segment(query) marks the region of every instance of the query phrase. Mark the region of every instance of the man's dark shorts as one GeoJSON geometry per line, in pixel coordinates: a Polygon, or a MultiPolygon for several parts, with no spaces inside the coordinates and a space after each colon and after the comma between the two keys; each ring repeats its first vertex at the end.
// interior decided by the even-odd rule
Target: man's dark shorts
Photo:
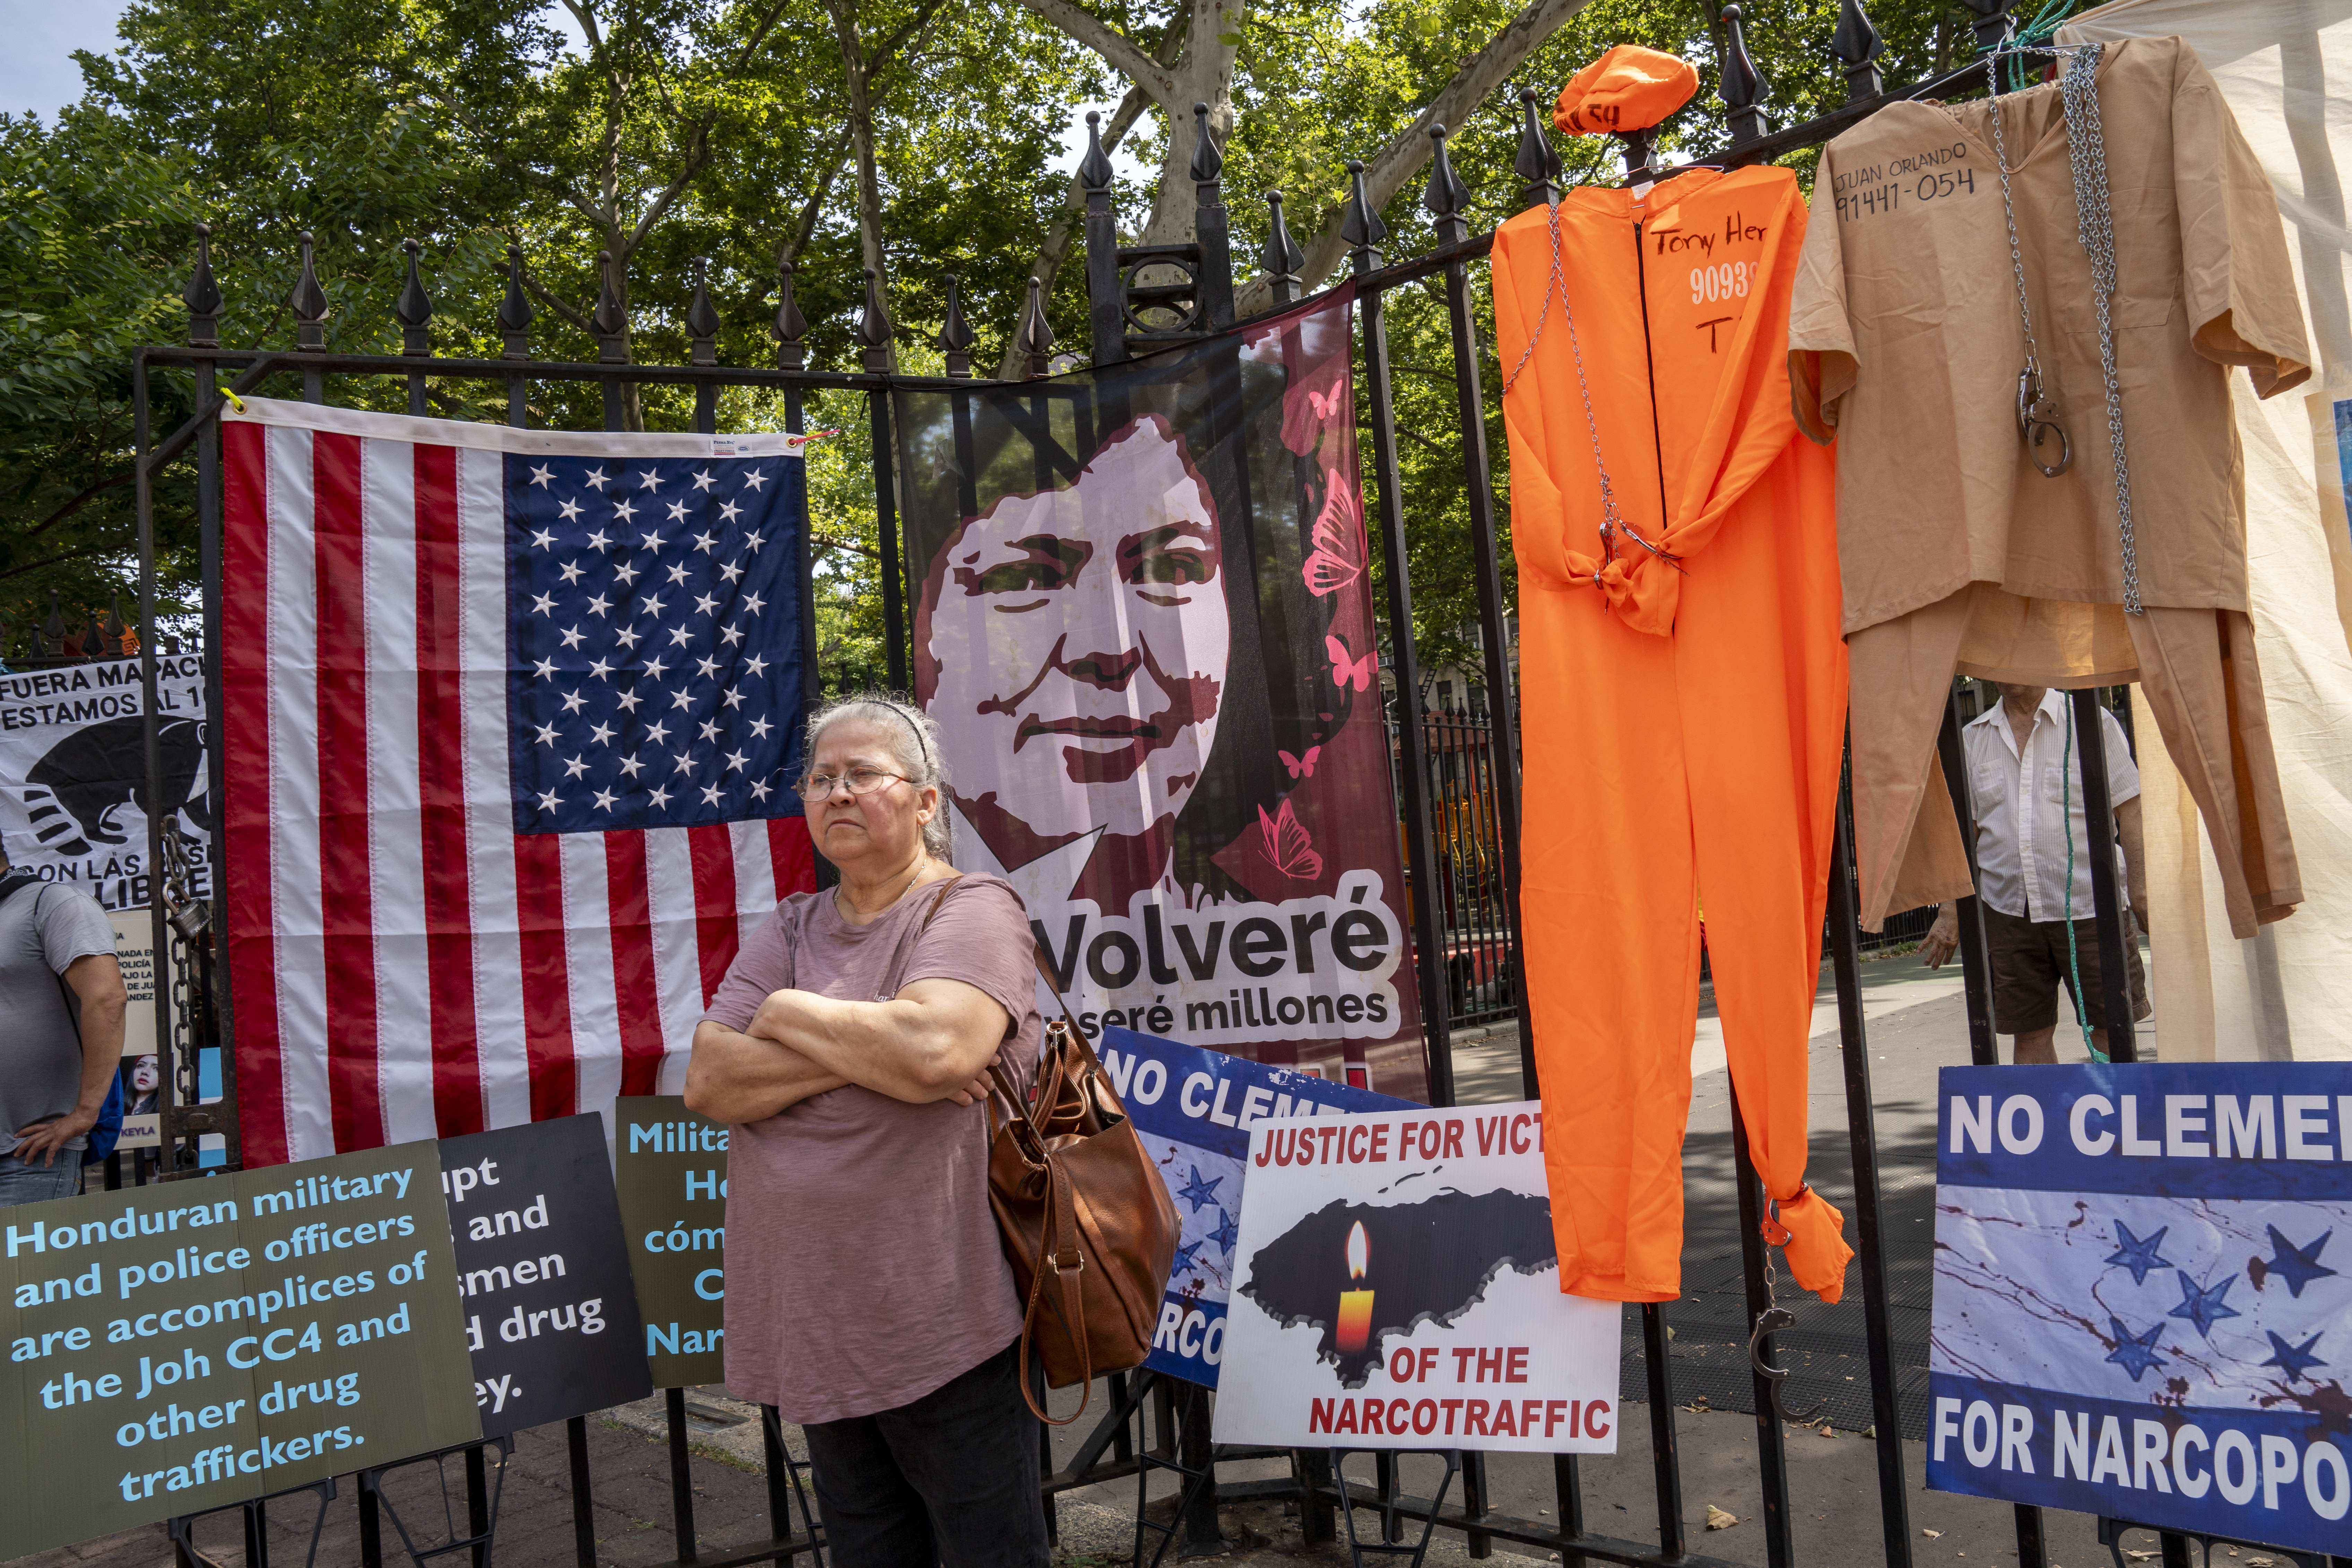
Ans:
{"type": "MultiPolygon", "coordinates": [[[[2058,994],[2062,986],[2071,991],[2066,921],[2035,921],[2004,913],[1987,905],[1982,910],[1992,984],[1996,1033],[2007,1035],[2025,1034],[2054,1026],[2058,1018],[2058,994]]],[[[2076,998],[2077,1010],[2094,1029],[2105,1027],[2096,921],[2075,921],[2075,959],[2087,999],[2076,998]]],[[[2151,1016],[2145,973],[2136,937],[2126,943],[2129,989],[2136,1022],[2151,1016]]]]}

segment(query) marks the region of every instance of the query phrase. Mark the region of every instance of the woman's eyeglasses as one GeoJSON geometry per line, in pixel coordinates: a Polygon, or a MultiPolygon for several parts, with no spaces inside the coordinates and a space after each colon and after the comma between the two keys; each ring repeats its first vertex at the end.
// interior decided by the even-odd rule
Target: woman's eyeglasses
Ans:
{"type": "Polygon", "coordinates": [[[851,795],[857,798],[869,795],[896,782],[900,782],[904,776],[868,767],[857,767],[842,775],[815,774],[797,783],[793,787],[805,802],[820,803],[830,798],[838,787],[845,784],[851,795]]]}

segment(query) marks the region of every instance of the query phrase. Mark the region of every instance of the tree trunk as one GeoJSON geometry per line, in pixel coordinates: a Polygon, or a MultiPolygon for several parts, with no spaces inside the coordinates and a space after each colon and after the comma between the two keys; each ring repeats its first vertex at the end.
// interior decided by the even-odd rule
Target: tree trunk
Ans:
{"type": "Polygon", "coordinates": [[[843,58],[851,142],[856,166],[859,228],[864,266],[873,270],[887,292],[887,279],[883,248],[882,216],[875,148],[873,110],[870,93],[870,64],[863,51],[852,0],[827,0],[827,10],[833,20],[843,58]]]}
{"type": "Polygon", "coordinates": [[[1186,19],[1186,39],[1180,65],[1171,69],[1177,89],[1171,100],[1160,105],[1169,133],[1151,216],[1143,229],[1142,244],[1186,243],[1195,237],[1195,190],[1190,174],[1199,132],[1193,106],[1207,103],[1211,132],[1220,146],[1229,138],[1236,120],[1230,93],[1239,43],[1224,43],[1225,37],[1238,40],[1246,19],[1247,0],[1191,0],[1186,19]]]}

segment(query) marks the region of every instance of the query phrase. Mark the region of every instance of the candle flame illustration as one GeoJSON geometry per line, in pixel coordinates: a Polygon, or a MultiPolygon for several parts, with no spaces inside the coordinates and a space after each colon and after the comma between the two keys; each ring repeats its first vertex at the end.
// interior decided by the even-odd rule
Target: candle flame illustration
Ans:
{"type": "Polygon", "coordinates": [[[1360,1220],[1352,1227],[1346,1245],[1346,1252],[1351,1278],[1360,1279],[1364,1276],[1368,1261],[1369,1247],[1368,1238],[1363,1226],[1360,1220]]]}

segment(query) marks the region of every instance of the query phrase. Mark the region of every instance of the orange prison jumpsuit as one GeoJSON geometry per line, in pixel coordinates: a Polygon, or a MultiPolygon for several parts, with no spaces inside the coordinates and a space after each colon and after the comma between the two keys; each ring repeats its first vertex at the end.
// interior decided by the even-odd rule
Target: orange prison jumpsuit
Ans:
{"type": "Polygon", "coordinates": [[[1808,214],[1792,175],[1776,168],[1685,174],[1650,191],[1580,188],[1562,201],[1560,263],[1607,473],[1624,524],[1680,559],[1680,571],[1627,540],[1604,560],[1601,490],[1575,356],[1558,293],[1544,309],[1553,262],[1544,208],[1521,213],[1498,230],[1492,256],[1500,363],[1514,366],[1544,317],[1532,358],[1503,399],[1512,461],[1512,531],[1519,573],[1526,816],[1521,906],[1528,1006],[1543,1092],[1547,1168],[1564,1292],[1603,1300],[1654,1301],[1678,1296],[1683,1205],[1681,1164],[1696,1011],[1700,897],[1730,1066],[1756,1164],[1790,1233],[1786,1256],[1800,1284],[1835,1302],[1848,1258],[1839,1212],[1802,1185],[1807,1152],[1807,1043],[1817,978],[1847,692],[1833,493],[1834,453],[1800,437],[1790,409],[1785,363],[1789,296],[1808,214]]]}

